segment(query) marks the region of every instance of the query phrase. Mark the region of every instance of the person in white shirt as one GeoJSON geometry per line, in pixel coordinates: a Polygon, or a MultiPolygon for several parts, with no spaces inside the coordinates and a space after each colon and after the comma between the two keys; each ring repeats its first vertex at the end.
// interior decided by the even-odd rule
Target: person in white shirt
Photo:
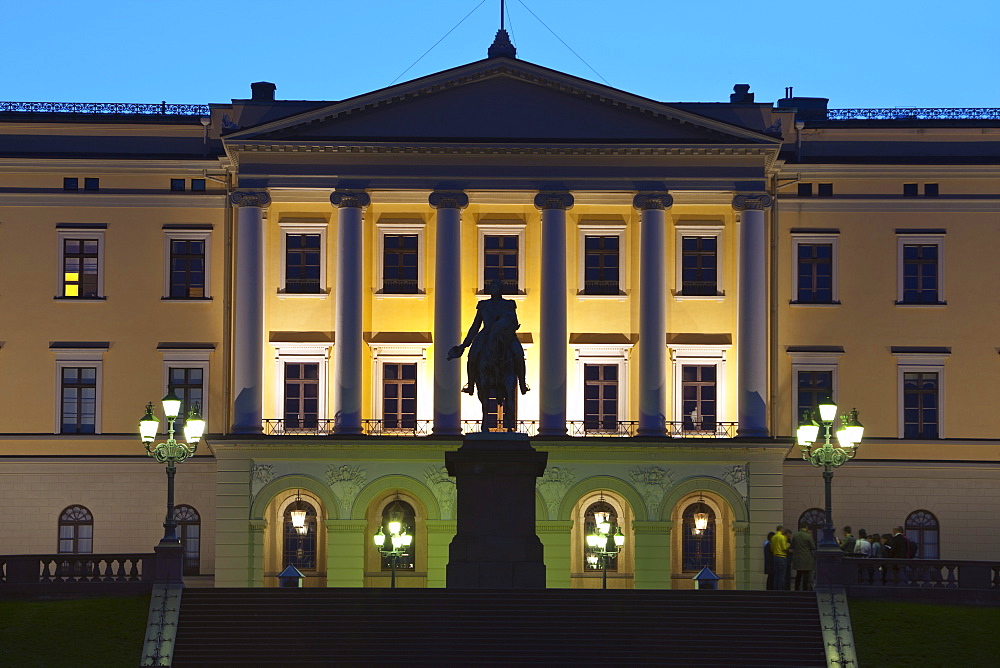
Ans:
{"type": "Polygon", "coordinates": [[[863,557],[869,557],[871,554],[871,545],[867,538],[867,534],[864,529],[860,529],[858,533],[858,538],[855,544],[854,554],[863,557]]]}

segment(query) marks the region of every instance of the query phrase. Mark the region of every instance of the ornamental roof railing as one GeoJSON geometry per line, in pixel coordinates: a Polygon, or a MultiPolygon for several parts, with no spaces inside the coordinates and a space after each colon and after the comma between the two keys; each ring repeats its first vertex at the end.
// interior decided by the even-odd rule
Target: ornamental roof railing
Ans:
{"type": "Polygon", "coordinates": [[[195,104],[168,104],[164,101],[160,103],[87,103],[65,102],[30,102],[0,101],[0,112],[43,113],[109,114],[150,115],[195,116],[208,116],[210,112],[209,105],[195,104]]]}
{"type": "Polygon", "coordinates": [[[909,107],[894,107],[890,108],[862,108],[830,109],[826,110],[826,120],[960,120],[1000,120],[1000,108],[931,108],[909,107]]]}

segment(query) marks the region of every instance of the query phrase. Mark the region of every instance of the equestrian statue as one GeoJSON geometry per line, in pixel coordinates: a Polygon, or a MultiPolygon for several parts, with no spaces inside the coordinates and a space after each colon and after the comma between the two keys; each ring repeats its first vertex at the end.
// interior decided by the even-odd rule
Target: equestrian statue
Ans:
{"type": "Polygon", "coordinates": [[[515,333],[519,328],[515,301],[502,298],[503,282],[496,278],[489,285],[490,298],[479,302],[475,318],[462,344],[452,347],[448,355],[449,360],[459,358],[468,347],[469,353],[467,364],[468,382],[462,391],[471,395],[477,394],[482,406],[482,416],[481,431],[488,432],[498,428],[496,414],[490,412],[489,403],[491,399],[495,400],[498,410],[503,409],[503,430],[515,432],[517,421],[517,389],[523,394],[530,390],[525,381],[524,351],[515,333]]]}

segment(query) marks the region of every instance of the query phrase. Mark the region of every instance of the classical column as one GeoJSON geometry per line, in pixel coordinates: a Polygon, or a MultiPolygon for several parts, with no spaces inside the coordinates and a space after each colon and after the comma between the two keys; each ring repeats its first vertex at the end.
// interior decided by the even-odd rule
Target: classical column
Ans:
{"type": "Polygon", "coordinates": [[[264,191],[236,191],[231,194],[230,201],[237,209],[233,346],[233,400],[232,433],[262,434],[262,376],[264,336],[264,209],[270,202],[270,195],[264,191]]]}
{"type": "Polygon", "coordinates": [[[639,373],[639,418],[637,434],[643,436],[665,436],[667,375],[666,370],[666,246],[666,210],[672,206],[673,197],[666,193],[640,193],[633,198],[633,206],[640,210],[639,340],[640,346],[639,373]]]}
{"type": "Polygon", "coordinates": [[[462,192],[432,192],[429,197],[429,203],[436,211],[434,326],[433,336],[434,354],[433,434],[438,435],[456,435],[461,433],[461,376],[462,362],[458,360],[448,360],[448,351],[462,342],[461,303],[461,212],[468,204],[468,196],[462,192]]]}
{"type": "Polygon", "coordinates": [[[739,292],[737,334],[738,368],[738,437],[764,437],[768,436],[767,417],[767,371],[768,349],[767,341],[768,325],[766,255],[767,257],[765,211],[772,203],[772,197],[763,193],[736,195],[733,200],[734,209],[741,211],[739,265],[739,292]]]}
{"type": "Polygon", "coordinates": [[[364,352],[363,331],[363,211],[370,203],[370,196],[362,191],[338,191],[330,194],[331,203],[338,208],[337,265],[334,360],[333,407],[336,433],[357,434],[362,433],[362,357],[364,352]]]}
{"type": "Polygon", "coordinates": [[[568,343],[567,310],[566,247],[566,211],[574,205],[574,197],[568,193],[539,193],[534,200],[535,206],[541,210],[542,236],[540,314],[540,332],[539,355],[540,362],[539,397],[540,408],[539,435],[566,435],[567,369],[566,360],[568,343]]]}

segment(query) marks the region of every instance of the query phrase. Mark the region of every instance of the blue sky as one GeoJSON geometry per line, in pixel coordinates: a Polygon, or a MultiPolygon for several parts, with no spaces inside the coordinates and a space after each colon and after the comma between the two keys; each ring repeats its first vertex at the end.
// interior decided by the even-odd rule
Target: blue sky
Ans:
{"type": "MultiPolygon", "coordinates": [[[[662,101],[726,101],[734,83],[750,83],[759,102],[783,98],[785,86],[794,86],[796,96],[830,97],[831,108],[901,106],[1000,107],[1000,0],[841,0],[837,2],[767,2],[644,0],[508,0],[508,27],[521,59],[662,101]],[[529,12],[527,7],[572,48],[572,52],[529,12]]],[[[250,81],[274,81],[280,99],[342,99],[387,86],[403,73],[404,81],[483,58],[499,24],[498,0],[413,0],[234,2],[0,0],[4,42],[0,68],[1,100],[205,103],[248,97],[250,81]],[[452,32],[411,69],[405,71],[452,28],[452,32]]]]}

